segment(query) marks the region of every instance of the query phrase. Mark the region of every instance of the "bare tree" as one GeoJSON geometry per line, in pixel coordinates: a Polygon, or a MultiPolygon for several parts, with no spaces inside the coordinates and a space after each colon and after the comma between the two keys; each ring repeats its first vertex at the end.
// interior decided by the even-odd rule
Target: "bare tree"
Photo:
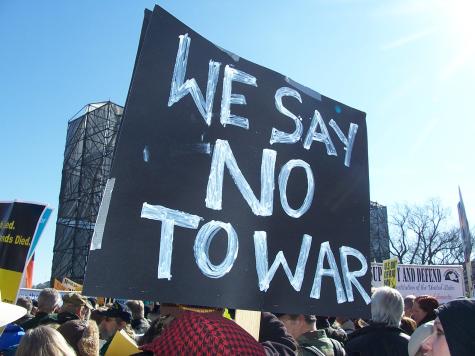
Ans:
{"type": "Polygon", "coordinates": [[[390,248],[391,254],[398,258],[401,263],[420,264],[457,264],[463,262],[463,245],[458,227],[449,225],[449,209],[442,207],[439,199],[432,199],[421,205],[397,205],[391,217],[390,240],[390,248]]]}

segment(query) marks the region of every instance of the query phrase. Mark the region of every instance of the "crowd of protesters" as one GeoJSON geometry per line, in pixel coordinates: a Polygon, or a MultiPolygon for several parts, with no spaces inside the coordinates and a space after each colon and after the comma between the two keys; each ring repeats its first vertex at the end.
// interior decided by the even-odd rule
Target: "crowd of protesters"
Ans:
{"type": "Polygon", "coordinates": [[[0,340],[0,351],[2,355],[40,355],[73,355],[90,356],[105,355],[116,332],[125,333],[139,345],[141,351],[135,355],[283,355],[352,356],[441,355],[464,356],[475,355],[475,328],[471,325],[475,320],[475,300],[458,299],[442,305],[432,296],[408,296],[403,298],[397,290],[382,286],[373,291],[371,303],[371,319],[367,320],[317,315],[261,313],[259,340],[255,339],[232,320],[232,311],[223,316],[224,309],[153,303],[146,306],[142,301],[130,300],[123,304],[116,302],[98,306],[95,298],[86,298],[75,291],[61,296],[54,288],[42,289],[37,301],[19,297],[17,304],[27,310],[21,318],[6,324],[0,340]]]}

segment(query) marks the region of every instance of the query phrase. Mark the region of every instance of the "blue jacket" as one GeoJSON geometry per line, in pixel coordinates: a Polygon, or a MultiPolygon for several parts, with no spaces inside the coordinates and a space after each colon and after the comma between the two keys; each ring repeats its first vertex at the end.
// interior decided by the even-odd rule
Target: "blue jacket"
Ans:
{"type": "Polygon", "coordinates": [[[0,337],[0,351],[8,350],[10,348],[18,345],[19,344],[22,337],[25,333],[23,329],[19,326],[16,324],[12,323],[7,325],[3,333],[0,337]]]}

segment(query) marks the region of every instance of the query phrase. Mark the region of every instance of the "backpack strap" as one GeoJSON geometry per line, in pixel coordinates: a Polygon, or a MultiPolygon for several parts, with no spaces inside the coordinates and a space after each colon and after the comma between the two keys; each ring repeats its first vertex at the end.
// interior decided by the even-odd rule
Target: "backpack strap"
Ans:
{"type": "Polygon", "coordinates": [[[327,356],[315,346],[299,346],[303,349],[317,356],[327,356]]]}
{"type": "Polygon", "coordinates": [[[332,343],[335,356],[346,356],[346,352],[341,343],[337,340],[330,338],[331,343],[332,343]]]}

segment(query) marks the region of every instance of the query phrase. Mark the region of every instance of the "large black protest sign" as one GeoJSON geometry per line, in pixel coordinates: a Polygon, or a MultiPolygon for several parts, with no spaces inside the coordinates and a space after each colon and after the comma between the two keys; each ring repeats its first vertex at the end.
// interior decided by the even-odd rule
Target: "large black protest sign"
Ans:
{"type": "Polygon", "coordinates": [[[185,304],[333,315],[365,315],[368,310],[370,279],[366,258],[369,254],[369,187],[365,114],[317,93],[278,73],[250,62],[214,45],[157,6],[146,15],[111,175],[100,210],[88,263],[84,290],[84,294],[155,300],[185,304]]]}

